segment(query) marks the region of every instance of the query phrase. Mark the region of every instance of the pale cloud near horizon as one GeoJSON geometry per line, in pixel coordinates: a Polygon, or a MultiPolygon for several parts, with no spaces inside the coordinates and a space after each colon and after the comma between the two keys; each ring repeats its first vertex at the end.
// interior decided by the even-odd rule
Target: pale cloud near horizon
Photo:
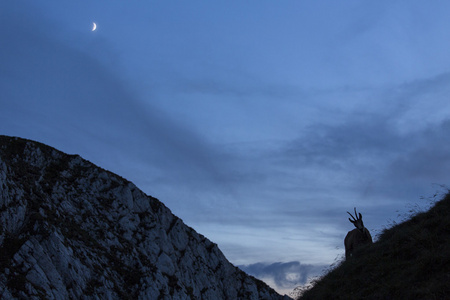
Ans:
{"type": "Polygon", "coordinates": [[[324,273],[328,266],[302,264],[296,261],[291,262],[278,262],[270,264],[262,263],[238,266],[244,271],[258,278],[263,278],[271,283],[278,291],[282,291],[287,294],[293,291],[294,288],[308,283],[315,278],[317,278],[324,273]]]}

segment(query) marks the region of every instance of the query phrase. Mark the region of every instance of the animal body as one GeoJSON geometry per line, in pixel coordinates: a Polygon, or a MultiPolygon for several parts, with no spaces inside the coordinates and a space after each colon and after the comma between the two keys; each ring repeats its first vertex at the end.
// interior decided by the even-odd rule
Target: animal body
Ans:
{"type": "Polygon", "coordinates": [[[353,218],[349,220],[356,228],[348,232],[344,240],[346,260],[353,256],[355,250],[360,246],[368,243],[372,244],[372,238],[368,229],[364,227],[361,213],[359,213],[359,219],[356,210],[354,207],[355,217],[350,213],[346,212],[353,218]]]}

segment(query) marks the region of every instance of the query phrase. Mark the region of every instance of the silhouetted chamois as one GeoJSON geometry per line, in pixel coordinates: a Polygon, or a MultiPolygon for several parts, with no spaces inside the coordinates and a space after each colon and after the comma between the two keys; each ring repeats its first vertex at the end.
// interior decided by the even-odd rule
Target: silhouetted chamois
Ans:
{"type": "Polygon", "coordinates": [[[355,214],[355,218],[351,213],[347,212],[352,218],[351,220],[349,217],[349,221],[354,224],[356,228],[348,232],[344,240],[345,250],[346,259],[352,257],[354,252],[360,245],[368,243],[372,243],[372,238],[368,229],[364,227],[361,213],[359,213],[359,219],[355,208],[354,207],[355,214]]]}

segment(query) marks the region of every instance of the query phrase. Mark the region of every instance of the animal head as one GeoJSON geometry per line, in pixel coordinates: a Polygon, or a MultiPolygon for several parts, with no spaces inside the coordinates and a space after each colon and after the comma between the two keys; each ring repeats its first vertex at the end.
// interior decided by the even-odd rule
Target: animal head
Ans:
{"type": "Polygon", "coordinates": [[[360,212],[359,214],[359,218],[358,219],[358,215],[356,211],[356,207],[355,209],[354,207],[355,217],[350,213],[347,210],[347,212],[351,217],[352,219],[349,218],[349,221],[354,224],[355,227],[362,232],[364,231],[364,225],[362,220],[362,216],[360,212]]]}

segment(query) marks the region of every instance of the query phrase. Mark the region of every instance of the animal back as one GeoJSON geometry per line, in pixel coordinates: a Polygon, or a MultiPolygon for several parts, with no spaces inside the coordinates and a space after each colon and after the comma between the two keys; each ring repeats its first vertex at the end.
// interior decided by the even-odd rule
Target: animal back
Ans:
{"type": "Polygon", "coordinates": [[[348,233],[348,235],[353,235],[354,243],[358,244],[371,243],[372,243],[372,239],[370,234],[366,227],[365,229],[364,227],[364,232],[359,231],[361,230],[355,229],[353,230],[348,233]]]}

